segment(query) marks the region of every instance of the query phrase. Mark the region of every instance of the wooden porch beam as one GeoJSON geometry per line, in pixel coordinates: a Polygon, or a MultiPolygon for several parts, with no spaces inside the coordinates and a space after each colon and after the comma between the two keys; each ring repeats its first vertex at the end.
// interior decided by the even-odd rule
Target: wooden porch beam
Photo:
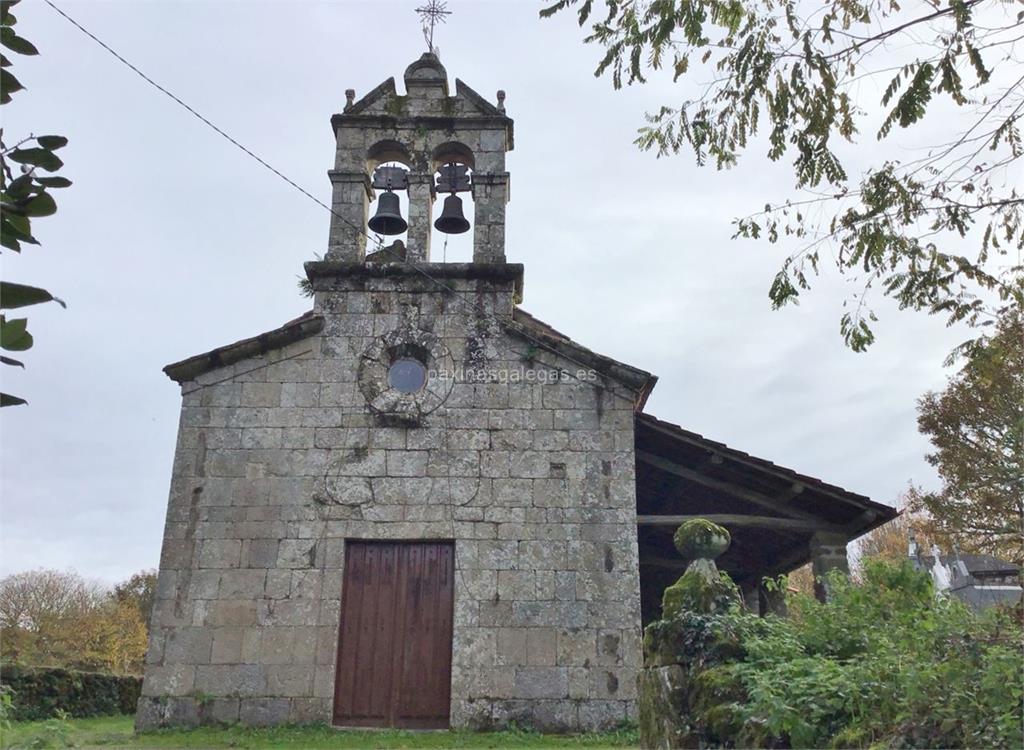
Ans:
{"type": "Polygon", "coordinates": [[[643,451],[636,451],[637,460],[694,482],[747,501],[753,504],[799,519],[807,521],[819,521],[813,515],[794,509],[778,499],[746,488],[736,486],[728,482],[714,478],[665,458],[643,451]]]}
{"type": "Polygon", "coordinates": [[[795,519],[733,514],[702,514],[698,515],[637,515],[637,525],[677,526],[687,521],[700,518],[728,527],[747,527],[782,530],[786,531],[844,533],[844,528],[818,520],[795,519]]]}

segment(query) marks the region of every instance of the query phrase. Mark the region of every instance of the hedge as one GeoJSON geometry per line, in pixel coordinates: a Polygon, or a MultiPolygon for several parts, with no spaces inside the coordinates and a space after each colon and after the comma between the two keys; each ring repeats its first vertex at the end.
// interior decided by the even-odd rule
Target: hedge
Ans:
{"type": "Polygon", "coordinates": [[[43,720],[53,717],[59,709],[73,718],[134,713],[141,690],[142,678],[98,673],[74,671],[58,668],[35,668],[16,665],[1,665],[0,670],[0,685],[9,687],[13,693],[13,713],[11,718],[17,720],[43,720]]]}

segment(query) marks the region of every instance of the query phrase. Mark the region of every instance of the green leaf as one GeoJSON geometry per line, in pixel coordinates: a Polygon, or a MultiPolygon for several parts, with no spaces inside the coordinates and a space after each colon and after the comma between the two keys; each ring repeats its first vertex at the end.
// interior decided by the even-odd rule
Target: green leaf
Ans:
{"type": "Polygon", "coordinates": [[[64,188],[69,187],[73,184],[72,181],[64,177],[58,176],[53,176],[51,177],[36,177],[35,180],[39,184],[49,188],[64,188]]]}
{"type": "Polygon", "coordinates": [[[27,216],[34,217],[48,216],[56,213],[57,209],[56,203],[52,196],[45,192],[41,192],[23,203],[22,208],[27,216]]]}
{"type": "Polygon", "coordinates": [[[55,297],[45,289],[26,285],[0,281],[0,309],[10,309],[52,301],[58,302],[62,307],[66,308],[66,304],[60,299],[55,297]]]}
{"type": "Polygon", "coordinates": [[[66,137],[57,135],[46,135],[35,138],[41,147],[51,150],[54,150],[62,148],[68,144],[68,140],[66,137]]]}
{"type": "Polygon", "coordinates": [[[63,161],[49,150],[44,148],[29,148],[25,149],[16,149],[8,155],[11,160],[19,163],[30,164],[52,172],[55,171],[63,166],[63,161]]]}
{"type": "Polygon", "coordinates": [[[12,213],[8,210],[2,210],[0,214],[0,244],[16,251],[20,252],[20,242],[25,242],[36,245],[40,244],[30,233],[29,219],[12,213]]]}
{"type": "Polygon", "coordinates": [[[0,246],[5,247],[16,252],[21,252],[20,244],[18,240],[12,237],[10,233],[0,230],[0,246]]]}
{"type": "Polygon", "coordinates": [[[0,103],[7,103],[11,101],[11,93],[24,89],[24,87],[12,73],[6,68],[0,68],[0,103]]]}
{"type": "Polygon", "coordinates": [[[5,26],[0,29],[0,44],[17,53],[25,55],[38,55],[38,50],[32,43],[16,34],[12,28],[5,26]]]}
{"type": "Polygon", "coordinates": [[[16,20],[9,10],[21,0],[3,0],[0,3],[0,23],[10,26],[15,24],[16,20]]]}
{"type": "Polygon", "coordinates": [[[17,319],[9,321],[0,318],[0,348],[10,351],[24,351],[30,348],[33,344],[33,339],[31,335],[27,330],[27,319],[17,319]]]}
{"type": "MultiPolygon", "coordinates": [[[[24,216],[10,212],[9,210],[0,210],[0,215],[10,226],[6,228],[9,231],[13,231],[17,234],[19,238],[30,236],[31,227],[30,220],[24,216]]],[[[10,204],[4,204],[2,209],[8,209],[10,204]]]]}
{"type": "Polygon", "coordinates": [[[0,407],[14,406],[18,405],[27,404],[28,402],[24,399],[4,393],[0,393],[0,407]]]}
{"type": "Polygon", "coordinates": [[[0,363],[10,366],[16,366],[24,368],[24,364],[18,360],[4,356],[0,356],[0,363]]]}
{"type": "Polygon", "coordinates": [[[8,186],[6,190],[7,195],[16,200],[27,198],[31,194],[33,186],[33,179],[31,174],[24,174],[12,181],[8,186]]]}

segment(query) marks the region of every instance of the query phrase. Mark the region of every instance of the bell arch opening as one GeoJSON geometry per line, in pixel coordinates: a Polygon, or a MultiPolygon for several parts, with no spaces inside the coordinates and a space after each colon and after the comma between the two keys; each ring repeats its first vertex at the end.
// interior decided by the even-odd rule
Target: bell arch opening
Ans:
{"type": "Polygon", "coordinates": [[[454,141],[450,141],[440,145],[434,149],[431,156],[432,160],[432,167],[435,172],[442,166],[446,164],[453,163],[466,165],[471,169],[475,169],[475,158],[473,152],[469,147],[462,143],[454,141]]]}
{"type": "Polygon", "coordinates": [[[403,144],[394,140],[382,140],[371,146],[367,151],[366,164],[368,173],[372,173],[377,167],[382,166],[396,165],[401,166],[408,170],[412,167],[413,161],[409,151],[403,144]]]}
{"type": "MultiPolygon", "coordinates": [[[[455,193],[461,204],[461,214],[468,222],[469,226],[467,231],[460,233],[449,233],[438,230],[436,226],[432,226],[431,243],[433,260],[437,262],[460,263],[472,262],[473,258],[475,204],[473,198],[472,189],[455,193]]],[[[435,156],[434,172],[433,176],[434,184],[438,186],[441,175],[440,168],[445,165],[456,164],[465,166],[471,182],[473,177],[472,162],[459,158],[449,158],[438,161],[435,156]]],[[[435,222],[444,215],[445,201],[453,194],[438,187],[433,210],[435,222]]],[[[448,151],[448,155],[455,156],[454,152],[448,151]]]]}

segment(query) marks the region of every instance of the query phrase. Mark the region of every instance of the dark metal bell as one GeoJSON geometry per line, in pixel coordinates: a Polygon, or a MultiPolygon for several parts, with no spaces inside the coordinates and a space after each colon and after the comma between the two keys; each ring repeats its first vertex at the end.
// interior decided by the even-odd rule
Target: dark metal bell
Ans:
{"type": "Polygon", "coordinates": [[[371,230],[382,235],[396,235],[405,232],[409,226],[400,213],[399,196],[389,190],[380,196],[376,213],[369,221],[368,225],[371,230]]]}
{"type": "Polygon", "coordinates": [[[441,215],[434,223],[435,228],[442,233],[451,234],[458,234],[465,233],[470,228],[470,224],[463,214],[462,199],[453,194],[445,198],[441,215]]]}

